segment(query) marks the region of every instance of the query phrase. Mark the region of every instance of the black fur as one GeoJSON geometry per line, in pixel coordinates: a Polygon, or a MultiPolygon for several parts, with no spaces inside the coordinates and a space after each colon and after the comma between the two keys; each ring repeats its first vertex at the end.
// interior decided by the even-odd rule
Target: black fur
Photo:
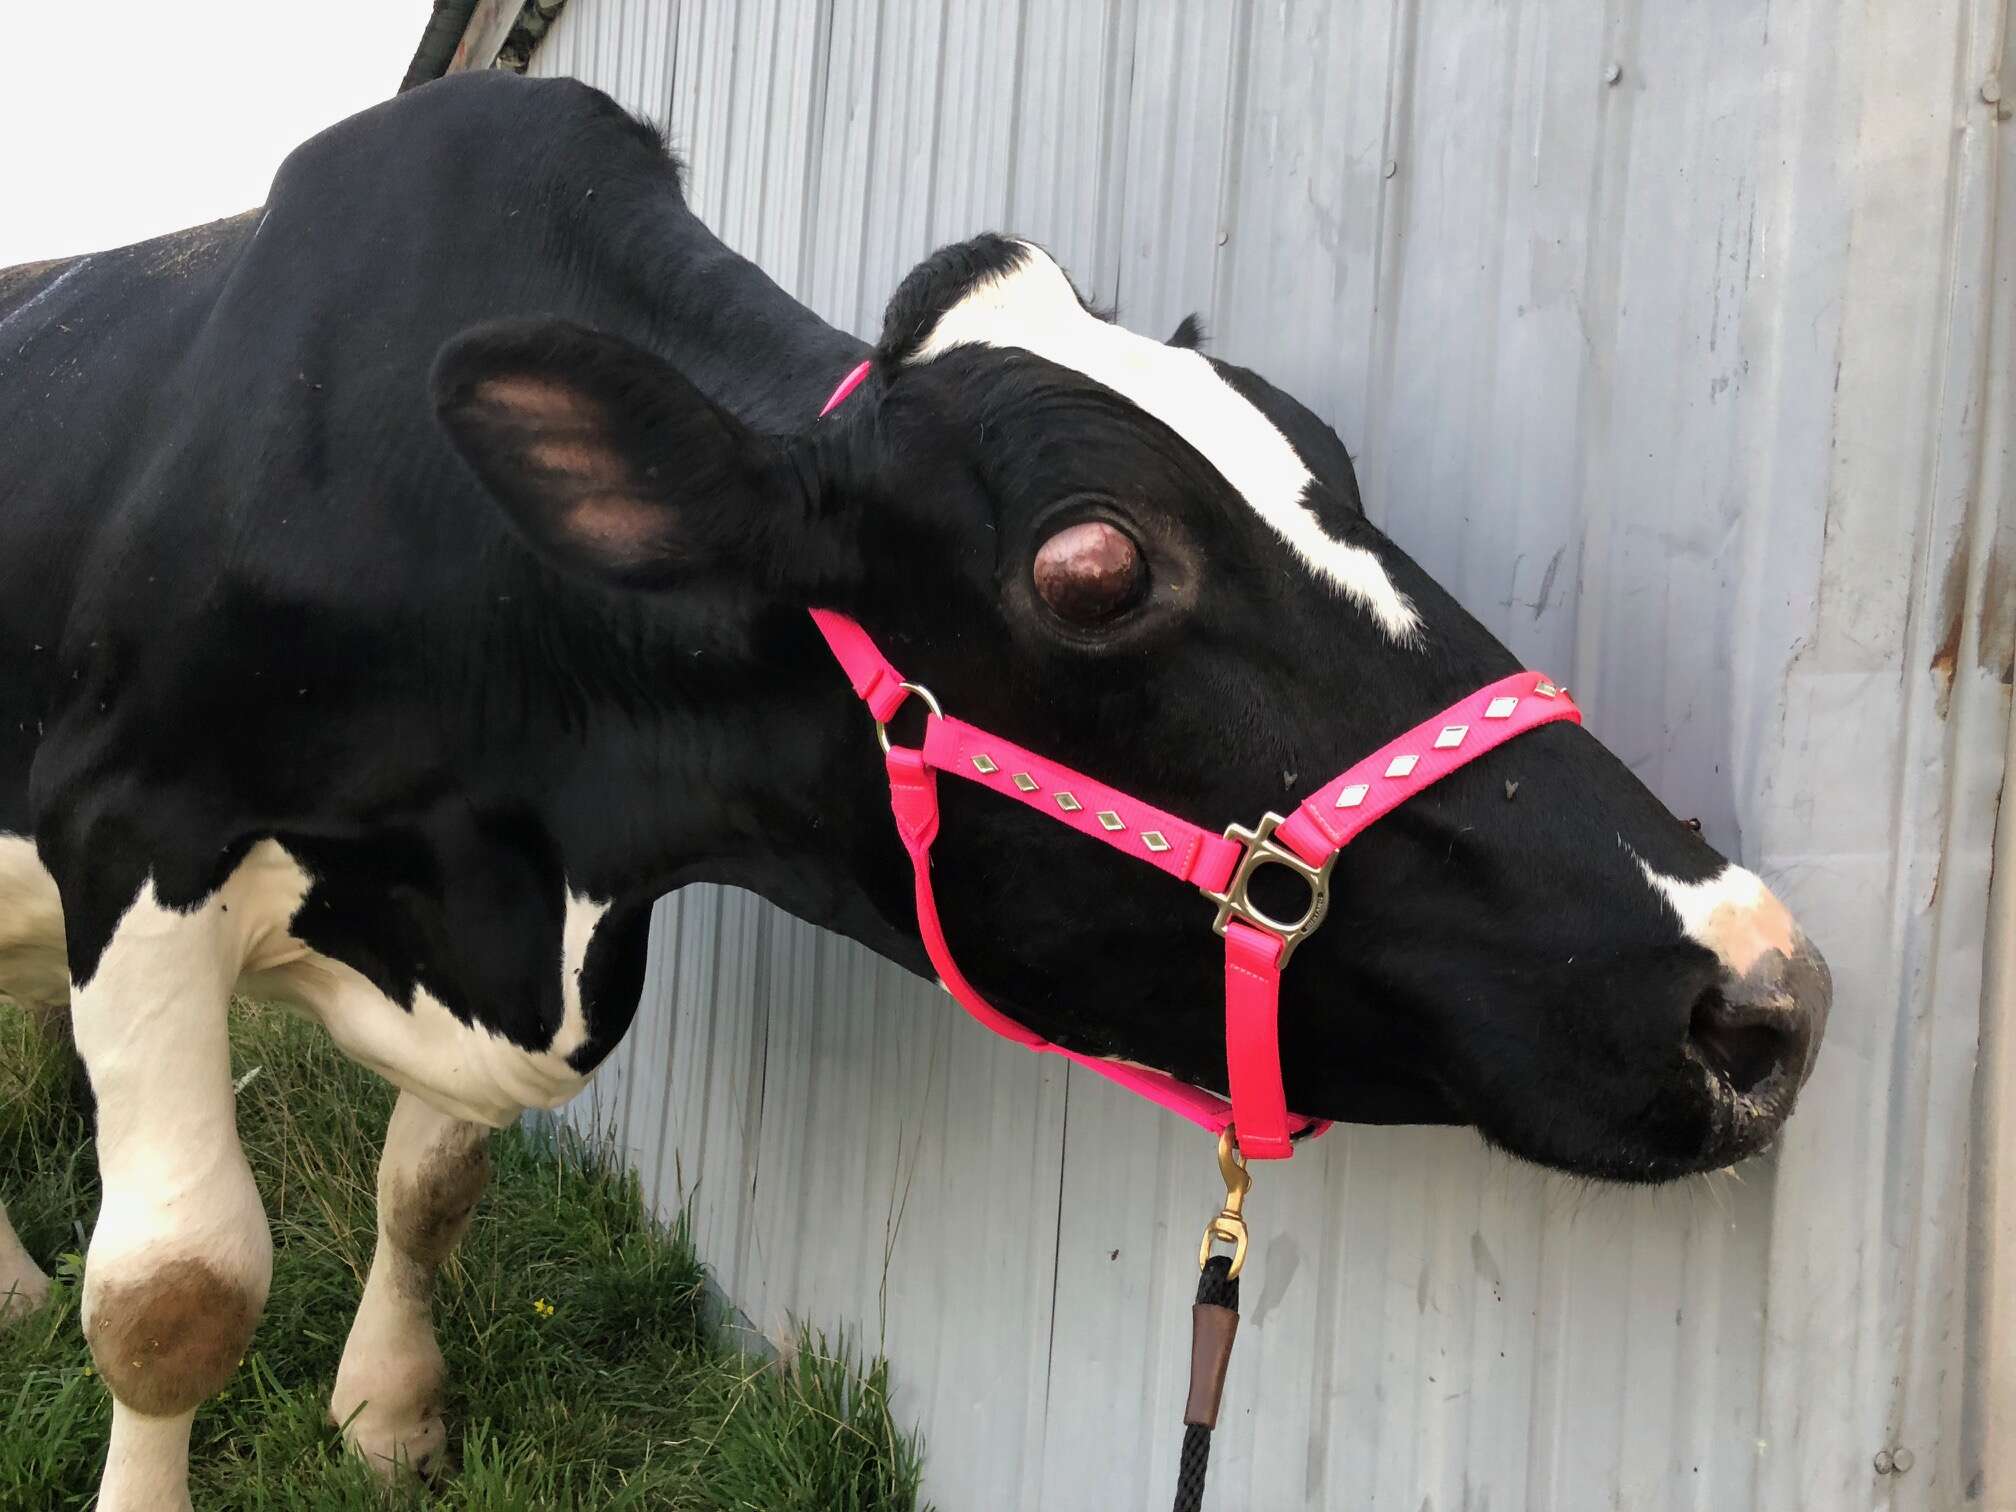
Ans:
{"type": "MultiPolygon", "coordinates": [[[[1109,390],[1029,354],[964,348],[906,367],[939,313],[1022,251],[991,235],[934,253],[890,300],[872,381],[822,424],[819,403],[868,349],[818,320],[695,220],[660,144],[584,85],[479,73],[420,88],[318,136],[288,158],[264,213],[0,285],[0,825],[35,837],[63,895],[74,976],[88,981],[115,921],[148,876],[171,905],[199,902],[259,838],[277,837],[315,877],[296,932],[406,1003],[422,985],[458,1015],[538,1047],[560,1021],[559,940],[567,889],[613,902],[586,962],[587,1068],[618,1040],[636,1007],[650,900],[696,879],[739,884],[927,973],[868,722],[805,617],[808,602],[855,613],[899,664],[969,719],[1209,825],[1253,821],[1515,663],[1509,653],[1364,519],[1344,446],[1308,409],[1241,367],[1217,367],[1288,435],[1318,478],[1308,501],[1332,533],[1376,553],[1425,618],[1421,644],[1402,648],[1315,578],[1188,443],[1109,390]],[[1033,553],[1060,526],[1097,516],[1134,536],[1150,577],[1142,603],[1093,635],[1056,622],[1030,589],[1033,553]]],[[[1721,862],[1585,732],[1558,725],[1513,742],[1377,825],[1338,861],[1330,920],[1287,972],[1282,1019],[1290,1101],[1302,1111],[1370,1121],[1464,1121],[1533,1159],[1644,1178],[1727,1163],[1776,1124],[1734,1125],[1681,1056],[1691,1011],[1717,969],[1645,886],[1619,837],[1670,875],[1704,877],[1721,862]]],[[[1195,891],[949,778],[936,882],[961,965],[1003,1008],[1071,1047],[1141,1059],[1222,1087],[1221,952],[1195,891]]]]}

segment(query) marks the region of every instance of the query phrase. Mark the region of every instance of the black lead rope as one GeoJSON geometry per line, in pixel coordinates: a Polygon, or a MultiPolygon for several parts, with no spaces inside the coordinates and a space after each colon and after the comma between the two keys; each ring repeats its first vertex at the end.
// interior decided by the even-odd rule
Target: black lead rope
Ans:
{"type": "Polygon", "coordinates": [[[1208,1466],[1211,1439],[1238,1321],[1239,1281],[1231,1275],[1232,1257],[1220,1255],[1211,1257],[1202,1270],[1193,1307],[1193,1336],[1190,1392],[1185,1411],[1185,1429],[1172,1512],[1200,1512],[1208,1466]]]}
{"type": "Polygon", "coordinates": [[[1199,1254],[1200,1276],[1192,1312],[1191,1376],[1184,1414],[1185,1427],[1173,1512],[1200,1512],[1209,1457],[1211,1435],[1216,1426],[1225,1379],[1238,1324],[1239,1275],[1248,1249],[1248,1236],[1241,1209],[1251,1182],[1233,1130],[1228,1127],[1218,1138],[1218,1162],[1226,1190],[1225,1204],[1207,1226],[1199,1254]],[[1231,1254],[1211,1254],[1218,1242],[1232,1245],[1231,1254]]]}

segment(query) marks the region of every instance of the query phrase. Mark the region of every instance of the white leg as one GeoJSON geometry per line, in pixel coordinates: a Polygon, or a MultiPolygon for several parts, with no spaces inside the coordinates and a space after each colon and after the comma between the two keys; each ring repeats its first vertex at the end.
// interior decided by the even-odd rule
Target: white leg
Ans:
{"type": "Polygon", "coordinates": [[[242,954],[227,888],[187,914],[159,906],[150,881],[121,918],[90,979],[72,989],[73,1028],[98,1098],[97,1143],[104,1196],[87,1257],[83,1304],[84,1329],[99,1370],[115,1399],[111,1447],[100,1493],[99,1512],[172,1512],[187,1507],[187,1442],[194,1409],[221,1386],[243,1356],[270,1282],[271,1246],[259,1195],[237,1139],[225,1010],[242,954]]]}
{"type": "MultiPolygon", "coordinates": [[[[8,1218],[4,1204],[0,1202],[0,1328],[37,1310],[47,1297],[51,1283],[20,1242],[8,1218]]],[[[68,1006],[16,1001],[39,1038],[68,1045],[69,1035],[68,1006]]]]}
{"type": "Polygon", "coordinates": [[[106,1468],[101,1481],[99,1508],[162,1509],[166,1512],[190,1507],[187,1479],[189,1443],[195,1408],[169,1416],[150,1416],[125,1409],[116,1399],[106,1468]]]}
{"type": "Polygon", "coordinates": [[[330,1412],[352,1448],[388,1476],[401,1464],[424,1474],[436,1465],[446,1437],[441,1408],[446,1369],[432,1328],[431,1299],[435,1273],[459,1240],[489,1173],[489,1127],[443,1115],[410,1092],[401,1092],[389,1123],[378,1176],[378,1238],[371,1269],[338,1372],[330,1412]]]}
{"type": "Polygon", "coordinates": [[[50,1284],[49,1279],[22,1246],[7,1217],[4,1204],[0,1204],[0,1326],[39,1309],[47,1295],[50,1284]]]}

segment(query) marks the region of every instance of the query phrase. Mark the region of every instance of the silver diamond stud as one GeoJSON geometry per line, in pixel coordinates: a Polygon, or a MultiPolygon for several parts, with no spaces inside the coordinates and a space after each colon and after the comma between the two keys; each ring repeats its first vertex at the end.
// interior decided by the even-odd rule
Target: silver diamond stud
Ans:
{"type": "Polygon", "coordinates": [[[1537,683],[1533,691],[1536,696],[1549,699],[1556,697],[1560,690],[1557,686],[1550,681],[1544,679],[1537,683]]]}
{"type": "Polygon", "coordinates": [[[1109,810],[1098,811],[1096,816],[1103,829],[1110,832],[1122,831],[1125,827],[1125,823],[1117,811],[1109,810]]]}
{"type": "Polygon", "coordinates": [[[1455,724],[1443,727],[1433,744],[1435,749],[1452,749],[1459,746],[1467,735],[1468,726],[1463,724],[1455,724]]]}
{"type": "Polygon", "coordinates": [[[1168,851],[1171,847],[1169,842],[1160,831],[1150,830],[1142,833],[1142,841],[1146,848],[1152,852],[1159,853],[1168,851]]]}
{"type": "Polygon", "coordinates": [[[999,770],[998,765],[988,756],[983,754],[972,757],[972,765],[981,775],[991,775],[999,770]]]}
{"type": "Polygon", "coordinates": [[[1519,699],[1513,696],[1500,696],[1491,700],[1484,713],[1484,718],[1491,720],[1502,720],[1510,717],[1516,709],[1519,699]]]}
{"type": "Polygon", "coordinates": [[[1035,791],[1039,785],[1027,772],[1018,772],[1012,776],[1013,785],[1020,791],[1026,793],[1035,791]]]}
{"type": "Polygon", "coordinates": [[[1055,794],[1055,801],[1060,810],[1067,813],[1079,812],[1083,806],[1072,794],[1067,791],[1055,794]]]}
{"type": "Polygon", "coordinates": [[[1335,803],[1335,807],[1340,809],[1360,807],[1370,790],[1366,784],[1353,784],[1344,788],[1340,793],[1335,803]]]}
{"type": "Polygon", "coordinates": [[[1418,756],[1414,754],[1404,754],[1394,758],[1385,770],[1384,776],[1390,779],[1404,778],[1413,772],[1418,763],[1418,756]]]}

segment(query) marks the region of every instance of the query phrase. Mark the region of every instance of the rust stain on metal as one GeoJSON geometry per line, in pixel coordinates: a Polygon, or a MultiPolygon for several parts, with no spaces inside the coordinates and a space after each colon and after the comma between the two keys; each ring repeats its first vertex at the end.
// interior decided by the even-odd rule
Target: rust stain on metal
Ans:
{"type": "Polygon", "coordinates": [[[1936,706],[1938,717],[1943,720],[1948,715],[1954,678],[1964,631],[1964,615],[1967,572],[1967,559],[1964,549],[1956,552],[1947,564],[1939,597],[1938,622],[1946,627],[1932,657],[1930,669],[1937,683],[1936,706]]]}
{"type": "Polygon", "coordinates": [[[1977,665],[2005,686],[2016,685],[2016,562],[2011,562],[2009,549],[1999,544],[1991,549],[1987,566],[1977,652],[1977,665]]]}
{"type": "MultiPolygon", "coordinates": [[[[1990,550],[1978,620],[1975,665],[1984,673],[2005,686],[2016,684],[2016,583],[2012,583],[2009,552],[1999,544],[1990,550]]],[[[1946,717],[1962,653],[1966,626],[1967,556],[1960,552],[1948,563],[1939,601],[1939,622],[1946,627],[1929,664],[1938,685],[1936,710],[1942,719],[1946,717]]]]}

